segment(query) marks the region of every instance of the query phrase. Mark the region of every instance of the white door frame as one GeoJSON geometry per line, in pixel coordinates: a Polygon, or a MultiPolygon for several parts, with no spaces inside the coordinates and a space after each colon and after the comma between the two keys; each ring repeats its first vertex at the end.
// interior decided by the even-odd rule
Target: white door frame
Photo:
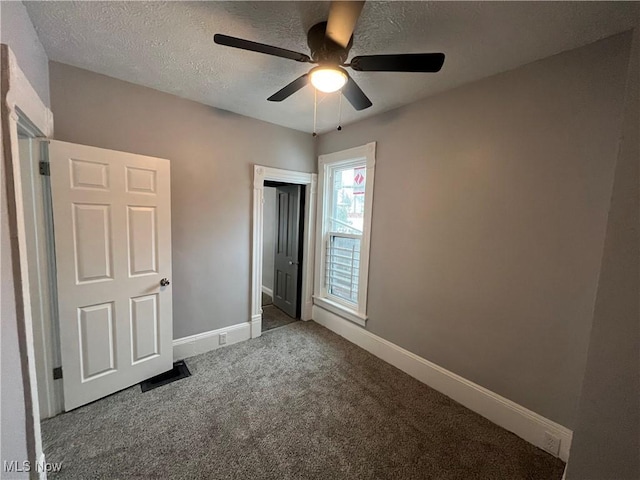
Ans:
{"type": "MultiPolygon", "coordinates": [[[[28,165],[19,162],[20,178],[22,192],[18,199],[22,204],[22,217],[24,222],[26,243],[21,252],[29,273],[24,282],[30,290],[31,314],[40,417],[44,419],[52,417],[63,411],[62,380],[54,381],[53,370],[61,365],[59,344],[57,332],[57,312],[55,294],[55,275],[53,257],[54,251],[52,226],[49,222],[51,214],[49,185],[43,182],[38,170],[38,166],[33,161],[28,165]]],[[[20,69],[16,61],[13,65],[12,81],[16,90],[10,89],[8,103],[17,118],[16,126],[19,130],[26,131],[31,139],[31,147],[40,161],[47,161],[36,138],[51,138],[53,134],[53,116],[51,111],[45,106],[20,69]]],[[[16,59],[11,52],[8,58],[16,59]]]]}
{"type": "MultiPolygon", "coordinates": [[[[31,465],[44,460],[41,438],[40,423],[40,412],[36,368],[37,361],[35,350],[44,346],[46,339],[43,335],[34,336],[31,302],[31,292],[39,290],[32,289],[29,280],[29,262],[35,261],[30,256],[27,247],[24,205],[22,200],[21,173],[18,145],[18,126],[24,118],[45,136],[50,138],[53,133],[53,116],[51,110],[46,107],[20,68],[14,54],[8,46],[3,44],[1,48],[2,82],[7,87],[4,98],[0,99],[3,114],[6,114],[7,130],[3,134],[4,161],[7,167],[6,176],[12,246],[19,259],[19,270],[12,273],[16,282],[15,288],[19,291],[16,309],[18,324],[19,345],[23,368],[28,368],[23,373],[23,384],[25,395],[25,411],[27,418],[27,451],[31,465]]],[[[51,390],[46,386],[47,396],[55,397],[51,381],[51,390]]],[[[46,479],[46,473],[42,472],[39,476],[46,479]]]]}
{"type": "Polygon", "coordinates": [[[311,320],[313,303],[312,299],[313,291],[314,251],[314,238],[317,186],[317,173],[307,173],[254,165],[253,200],[253,225],[251,303],[251,338],[260,337],[262,329],[262,284],[263,262],[263,221],[264,181],[273,181],[301,185],[305,185],[305,200],[303,246],[301,306],[301,320],[311,320]]]}
{"type": "Polygon", "coordinates": [[[22,133],[27,133],[29,150],[25,159],[24,142],[19,147],[23,210],[25,230],[26,246],[24,253],[28,267],[28,277],[25,281],[29,283],[36,372],[41,419],[50,418],[63,411],[62,380],[55,380],[53,370],[61,365],[57,319],[57,306],[55,282],[54,245],[51,213],[49,177],[42,176],[39,171],[39,162],[46,161],[46,149],[41,148],[48,142],[42,140],[42,133],[20,127],[25,123],[21,114],[18,126],[22,133]]]}

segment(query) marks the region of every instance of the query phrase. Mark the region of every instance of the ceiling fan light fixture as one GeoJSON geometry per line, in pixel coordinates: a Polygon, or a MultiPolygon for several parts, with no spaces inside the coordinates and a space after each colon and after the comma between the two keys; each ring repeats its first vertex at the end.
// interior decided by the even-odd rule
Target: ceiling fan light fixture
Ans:
{"type": "Polygon", "coordinates": [[[327,93],[335,92],[341,89],[346,83],[348,79],[347,73],[342,68],[335,66],[319,66],[312,69],[309,74],[312,85],[318,90],[327,93]]]}

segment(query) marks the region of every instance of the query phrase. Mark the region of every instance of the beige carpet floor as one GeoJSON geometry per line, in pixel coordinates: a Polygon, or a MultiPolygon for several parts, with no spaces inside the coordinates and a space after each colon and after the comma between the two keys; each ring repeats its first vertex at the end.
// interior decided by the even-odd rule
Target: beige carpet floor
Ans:
{"type": "Polygon", "coordinates": [[[192,376],[142,394],[138,385],[42,423],[45,454],[48,462],[62,462],[62,472],[48,477],[54,479],[197,479],[280,480],[455,479],[560,480],[565,464],[313,322],[296,322],[261,337],[187,359],[192,376]]]}

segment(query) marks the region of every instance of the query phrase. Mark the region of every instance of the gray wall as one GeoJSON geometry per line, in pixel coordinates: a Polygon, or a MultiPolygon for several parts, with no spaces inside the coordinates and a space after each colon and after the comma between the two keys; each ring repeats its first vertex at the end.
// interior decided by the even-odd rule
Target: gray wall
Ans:
{"type": "Polygon", "coordinates": [[[210,107],[157,91],[66,65],[50,62],[52,108],[56,125],[55,138],[60,140],[171,159],[174,339],[248,321],[250,317],[250,281],[252,165],[257,164],[306,172],[314,172],[313,136],[210,107]]]}
{"type": "Polygon", "coordinates": [[[43,47],[38,38],[32,23],[22,2],[18,1],[0,1],[0,42],[8,45],[15,55],[21,69],[45,105],[50,107],[48,64],[48,59],[43,47]]]}
{"type": "Polygon", "coordinates": [[[276,221],[276,189],[272,187],[265,187],[264,192],[264,208],[263,219],[264,223],[263,234],[263,266],[262,285],[273,290],[275,251],[276,221]]]}
{"type": "Polygon", "coordinates": [[[377,141],[377,157],[372,226],[367,330],[568,427],[573,428],[585,365],[620,130],[630,35],[624,34],[506,72],[345,127],[342,131],[320,136],[318,153],[323,154],[377,141]]]}
{"type": "Polygon", "coordinates": [[[638,282],[640,238],[638,228],[639,208],[638,180],[640,155],[639,146],[639,74],[638,61],[640,41],[640,31],[636,29],[634,37],[634,50],[628,83],[623,140],[620,147],[599,283],[586,371],[583,386],[579,412],[567,474],[569,480],[599,479],[636,480],[640,478],[640,322],[638,298],[639,287],[638,282]]]}

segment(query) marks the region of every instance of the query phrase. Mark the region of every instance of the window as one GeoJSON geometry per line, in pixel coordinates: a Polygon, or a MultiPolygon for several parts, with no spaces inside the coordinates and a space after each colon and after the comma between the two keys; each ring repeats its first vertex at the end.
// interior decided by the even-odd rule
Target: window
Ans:
{"type": "Polygon", "coordinates": [[[315,304],[362,325],[366,320],[368,269],[371,215],[375,158],[375,143],[332,154],[319,156],[319,201],[318,230],[316,264],[316,289],[314,297],[315,304]]]}

